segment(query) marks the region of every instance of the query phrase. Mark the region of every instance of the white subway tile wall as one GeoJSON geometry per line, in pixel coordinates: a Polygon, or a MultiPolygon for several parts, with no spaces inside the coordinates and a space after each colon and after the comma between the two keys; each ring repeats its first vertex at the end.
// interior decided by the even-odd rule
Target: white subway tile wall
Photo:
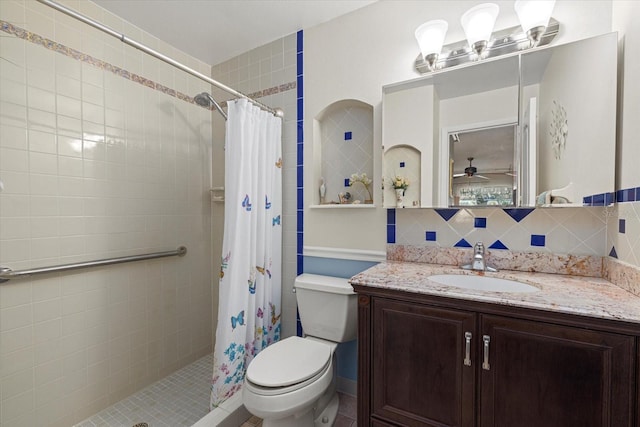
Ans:
{"type": "MultiPolygon", "coordinates": [[[[191,95],[210,89],[209,85],[33,0],[1,0],[0,7],[0,178],[5,188],[0,194],[0,260],[3,266],[18,269],[174,249],[183,244],[189,249],[186,256],[43,276],[26,280],[13,280],[0,286],[0,425],[4,426],[70,426],[171,372],[212,351],[212,287],[211,208],[209,196],[212,137],[211,112],[190,102],[191,95]]],[[[79,11],[157,49],[208,75],[210,66],[193,59],[85,0],[63,2],[79,11]]]]}

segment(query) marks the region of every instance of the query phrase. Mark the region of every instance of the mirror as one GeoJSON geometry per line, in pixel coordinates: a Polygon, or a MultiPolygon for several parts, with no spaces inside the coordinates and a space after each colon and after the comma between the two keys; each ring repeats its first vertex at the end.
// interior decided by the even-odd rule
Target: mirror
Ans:
{"type": "MultiPolygon", "coordinates": [[[[617,52],[617,34],[612,33],[563,45],[543,47],[504,57],[439,71],[412,81],[385,86],[383,92],[383,180],[400,175],[418,177],[405,192],[404,207],[491,206],[565,206],[604,205],[613,201],[610,195],[614,188],[617,52]]],[[[384,207],[395,207],[394,189],[384,185],[384,207]]]]}
{"type": "Polygon", "coordinates": [[[490,206],[513,207],[516,201],[517,175],[514,169],[517,123],[513,123],[481,129],[474,129],[449,133],[450,183],[449,205],[454,206],[490,206]]]}

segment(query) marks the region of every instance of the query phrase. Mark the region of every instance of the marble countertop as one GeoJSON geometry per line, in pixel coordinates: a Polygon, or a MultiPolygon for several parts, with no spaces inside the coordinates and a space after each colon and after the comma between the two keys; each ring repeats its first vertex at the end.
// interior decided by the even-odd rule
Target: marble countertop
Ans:
{"type": "Polygon", "coordinates": [[[396,261],[385,261],[356,275],[349,280],[351,284],[376,288],[380,288],[504,305],[543,310],[640,324],[640,297],[628,292],[604,279],[599,278],[543,273],[504,270],[494,273],[463,270],[456,266],[396,261]],[[441,284],[429,280],[429,276],[437,274],[452,274],[481,275],[523,282],[537,287],[540,291],[527,293],[482,291],[465,289],[441,284]]]}

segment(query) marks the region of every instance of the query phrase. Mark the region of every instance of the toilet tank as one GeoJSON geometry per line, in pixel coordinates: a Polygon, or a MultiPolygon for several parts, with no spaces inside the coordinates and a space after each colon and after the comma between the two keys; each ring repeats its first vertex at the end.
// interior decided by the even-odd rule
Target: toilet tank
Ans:
{"type": "Polygon", "coordinates": [[[306,273],[296,277],[295,286],[299,314],[304,332],[307,335],[335,342],[346,342],[357,338],[357,297],[347,279],[306,273]]]}

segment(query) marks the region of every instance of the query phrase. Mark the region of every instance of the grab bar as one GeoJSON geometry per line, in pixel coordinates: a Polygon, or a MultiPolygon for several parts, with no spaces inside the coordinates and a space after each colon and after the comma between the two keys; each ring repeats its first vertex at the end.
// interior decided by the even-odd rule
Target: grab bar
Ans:
{"type": "Polygon", "coordinates": [[[97,266],[103,266],[129,262],[153,259],[174,256],[184,256],[187,252],[186,246],[179,246],[177,250],[171,251],[159,252],[137,255],[114,258],[59,265],[39,268],[13,271],[7,267],[0,267],[0,283],[6,282],[12,279],[18,279],[40,274],[65,271],[92,267],[97,266]]]}

